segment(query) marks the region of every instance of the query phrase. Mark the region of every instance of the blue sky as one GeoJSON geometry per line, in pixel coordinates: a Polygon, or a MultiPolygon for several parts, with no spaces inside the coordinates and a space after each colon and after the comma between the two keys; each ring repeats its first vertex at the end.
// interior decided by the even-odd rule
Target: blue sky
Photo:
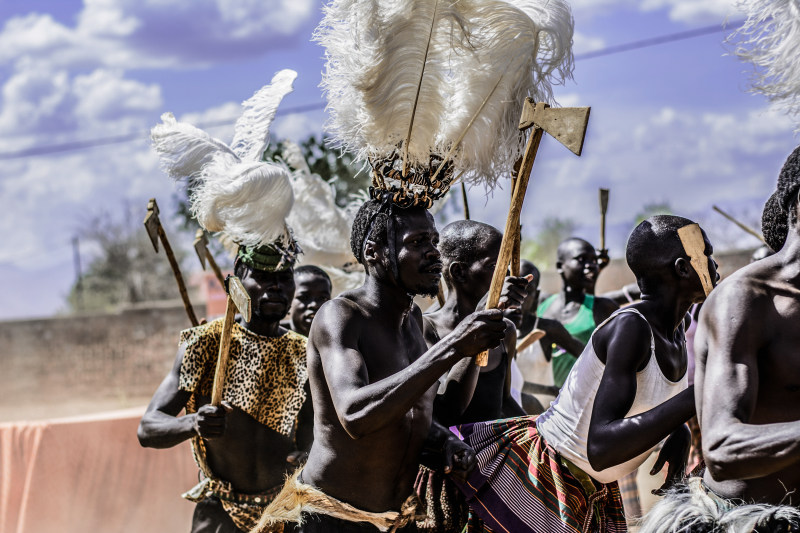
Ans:
{"type": "MultiPolygon", "coordinates": [[[[1,0],[0,5],[0,153],[149,130],[165,110],[191,122],[237,117],[238,105],[285,67],[299,72],[294,92],[284,100],[283,109],[323,103],[319,88],[323,50],[308,40],[321,15],[317,0],[1,0]]],[[[579,235],[597,241],[597,187],[610,187],[609,238],[612,256],[621,256],[632,221],[645,203],[667,202],[678,213],[699,220],[719,248],[752,246],[758,243],[711,211],[714,203],[755,226],[783,161],[799,140],[792,133],[796,125],[770,108],[763,97],[748,93],[748,66],[725,54],[725,31],[695,38],[577,62],[573,81],[555,91],[560,105],[592,105],[592,114],[583,157],[577,158],[551,139],[545,139],[534,169],[522,223],[530,237],[544,218],[557,216],[577,221],[579,235]]],[[[165,207],[175,187],[160,171],[144,135],[137,141],[57,154],[4,160],[0,166],[0,223],[6,230],[0,246],[0,273],[7,288],[0,297],[0,319],[48,315],[60,309],[74,276],[70,240],[83,220],[100,210],[118,210],[126,203],[144,208],[152,195],[165,207]]],[[[727,0],[577,0],[572,3],[576,23],[575,52],[580,53],[742,18],[727,0]]],[[[273,137],[299,140],[322,130],[326,115],[321,110],[277,118],[273,137]]],[[[470,193],[473,217],[502,227],[508,203],[506,190],[490,196],[475,188],[470,193]]],[[[224,138],[231,134],[231,127],[211,129],[211,134],[224,138]]],[[[93,253],[87,244],[84,264],[93,253]]]]}

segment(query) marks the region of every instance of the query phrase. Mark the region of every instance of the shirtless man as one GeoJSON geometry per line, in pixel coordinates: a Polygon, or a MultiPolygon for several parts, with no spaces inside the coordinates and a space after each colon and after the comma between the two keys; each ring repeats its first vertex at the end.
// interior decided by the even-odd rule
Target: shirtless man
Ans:
{"type": "Polygon", "coordinates": [[[413,294],[436,295],[442,265],[437,247],[438,235],[431,215],[424,208],[381,208],[381,203],[372,199],[361,207],[352,226],[351,245],[355,256],[365,266],[366,278],[362,288],[346,292],[322,306],[312,325],[309,339],[308,364],[315,415],[314,441],[307,463],[299,475],[289,480],[273,506],[268,508],[260,525],[301,520],[299,532],[378,531],[382,528],[400,527],[399,531],[413,531],[417,499],[412,490],[418,470],[420,453],[425,443],[444,453],[445,471],[463,474],[474,466],[473,452],[448,430],[430,421],[439,378],[459,361],[501,344],[507,329],[500,310],[483,311],[467,317],[439,343],[428,349],[423,336],[421,311],[412,303],[413,294]]]}
{"type": "Polygon", "coordinates": [[[597,253],[592,245],[583,239],[571,238],[562,242],[558,247],[556,268],[562,280],[562,292],[543,299],[536,313],[541,317],[556,320],[562,324],[572,336],[568,345],[559,345],[557,341],[548,335],[542,340],[543,346],[551,346],[554,383],[556,387],[561,387],[596,326],[608,318],[619,306],[611,300],[593,295],[599,270],[597,253]]]}
{"type": "Polygon", "coordinates": [[[277,270],[251,262],[249,255],[240,251],[234,266],[234,273],[240,278],[252,301],[252,321],[234,325],[228,375],[222,406],[210,406],[211,385],[214,377],[222,319],[184,331],[173,368],[158,388],[140,423],[138,437],[143,447],[167,448],[191,439],[204,480],[184,497],[197,501],[192,524],[192,533],[237,533],[249,531],[257,522],[266,505],[279,490],[287,474],[295,468],[302,450],[309,450],[312,434],[308,411],[300,408],[306,395],[303,390],[306,381],[305,354],[306,338],[278,326],[289,307],[295,288],[291,264],[285,264],[277,270]],[[178,416],[185,407],[187,414],[178,416]]]}
{"type": "MultiPolygon", "coordinates": [[[[688,307],[706,298],[701,281],[684,251],[677,230],[692,222],[676,216],[655,216],[641,223],[631,234],[625,255],[642,291],[643,301],[618,311],[596,329],[556,400],[543,415],[458,427],[467,442],[475,448],[481,469],[475,469],[461,486],[474,513],[470,518],[470,531],[482,531],[486,525],[493,531],[564,533],[585,530],[623,531],[627,528],[616,481],[636,469],[659,443],[665,439],[652,474],[668,463],[668,484],[682,476],[688,454],[689,434],[684,424],[695,413],[693,389],[687,385],[687,360],[683,326],[688,307]]],[[[705,239],[706,265],[712,280],[718,279],[710,243],[705,239]]]]}
{"type": "MultiPolygon", "coordinates": [[[[502,242],[502,234],[490,225],[470,220],[461,220],[448,225],[441,231],[439,247],[443,263],[443,277],[447,287],[447,298],[442,308],[423,317],[425,339],[430,348],[454,330],[463,319],[474,312],[484,295],[488,292],[502,242]]],[[[445,426],[526,415],[526,413],[511,396],[509,366],[516,353],[516,327],[506,318],[506,338],[498,348],[489,351],[488,365],[479,368],[471,359],[464,359],[453,367],[444,379],[434,405],[434,418],[445,426]]],[[[521,302],[525,299],[525,287],[510,285],[515,299],[521,302]]]]}
{"type": "Polygon", "coordinates": [[[707,467],[703,482],[714,495],[738,502],[755,502],[800,506],[800,402],[800,355],[796,349],[800,340],[800,235],[798,195],[800,191],[800,147],[789,156],[779,175],[777,191],[779,203],[788,215],[788,233],[780,252],[744,267],[730,276],[711,296],[703,307],[695,346],[697,358],[696,399],[703,438],[703,452],[707,467]]]}
{"type": "Polygon", "coordinates": [[[332,285],[331,279],[325,271],[315,265],[301,265],[294,270],[295,290],[289,313],[288,328],[304,336],[308,336],[312,321],[321,306],[331,299],[332,285]]]}

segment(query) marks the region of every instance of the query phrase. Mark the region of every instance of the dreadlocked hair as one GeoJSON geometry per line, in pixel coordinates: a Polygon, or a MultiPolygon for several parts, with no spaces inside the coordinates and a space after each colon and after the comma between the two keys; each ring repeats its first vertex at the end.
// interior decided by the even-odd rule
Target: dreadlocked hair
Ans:
{"type": "Polygon", "coordinates": [[[797,221],[797,211],[796,206],[798,199],[798,191],[800,191],[800,145],[789,155],[780,172],[777,183],[777,193],[779,197],[781,207],[788,213],[790,223],[794,225],[797,221]]]}
{"type": "Polygon", "coordinates": [[[367,201],[359,208],[353,222],[350,239],[351,250],[359,263],[364,264],[363,252],[365,243],[369,238],[378,245],[387,245],[387,229],[390,217],[388,210],[384,204],[379,200],[372,199],[367,201]]]}
{"type": "Polygon", "coordinates": [[[780,251],[784,244],[788,234],[788,215],[781,205],[780,198],[777,190],[769,198],[765,204],[762,214],[761,224],[762,228],[762,233],[767,244],[774,252],[780,251]]]}

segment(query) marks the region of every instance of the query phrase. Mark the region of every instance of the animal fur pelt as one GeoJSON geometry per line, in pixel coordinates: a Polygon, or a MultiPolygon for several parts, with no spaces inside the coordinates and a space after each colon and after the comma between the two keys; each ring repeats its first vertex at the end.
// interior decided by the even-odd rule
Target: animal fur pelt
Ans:
{"type": "Polygon", "coordinates": [[[239,245],[250,246],[266,245],[279,240],[286,245],[292,238],[285,221],[294,202],[289,169],[282,162],[262,161],[263,155],[269,143],[269,129],[278,106],[284,96],[291,91],[296,72],[284,69],[274,76],[270,85],[265,86],[243,103],[243,113],[236,123],[234,138],[230,146],[189,124],[178,122],[170,112],[162,115],[162,123],[155,126],[150,133],[153,146],[160,156],[163,169],[176,180],[187,179],[190,187],[190,201],[192,213],[204,229],[213,232],[221,232],[239,245]]]}
{"type": "Polygon", "coordinates": [[[643,520],[638,533],[749,533],[758,527],[760,531],[790,531],[790,529],[780,529],[780,524],[794,524],[796,529],[800,524],[800,510],[794,507],[757,504],[735,505],[716,496],[710,495],[702,485],[702,477],[690,477],[685,486],[673,489],[661,500],[653,506],[643,520]]]}
{"type": "Polygon", "coordinates": [[[400,512],[391,512],[375,513],[363,511],[329,496],[312,486],[298,480],[300,469],[286,481],[282,490],[268,506],[258,524],[250,533],[264,533],[281,523],[303,523],[303,513],[321,514],[352,522],[364,522],[372,525],[382,532],[393,532],[418,518],[416,511],[420,501],[414,493],[402,505],[400,512]]]}
{"type": "Polygon", "coordinates": [[[407,0],[334,0],[326,6],[324,17],[314,36],[325,47],[327,62],[322,84],[327,96],[330,121],[327,128],[337,144],[363,160],[386,160],[396,155],[406,167],[425,169],[431,164],[431,156],[453,162],[453,174],[463,173],[463,180],[493,184],[499,174],[509,171],[525,147],[517,127],[524,98],[528,95],[539,101],[552,101],[552,86],[571,76],[573,19],[566,0],[407,0]]]}
{"type": "Polygon", "coordinates": [[[796,118],[800,118],[800,28],[800,0],[738,0],[737,6],[747,17],[745,23],[729,38],[729,42],[735,44],[735,52],[738,57],[753,64],[755,68],[752,78],[752,90],[764,94],[780,108],[784,109],[796,118]]]}

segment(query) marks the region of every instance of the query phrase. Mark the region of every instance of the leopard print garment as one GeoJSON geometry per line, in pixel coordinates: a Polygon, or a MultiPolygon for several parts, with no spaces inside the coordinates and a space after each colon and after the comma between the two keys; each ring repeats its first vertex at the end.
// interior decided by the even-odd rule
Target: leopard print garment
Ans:
{"type": "MultiPolygon", "coordinates": [[[[306,356],[306,337],[291,331],[276,338],[257,335],[234,322],[232,332],[226,382],[223,391],[223,399],[251,416],[262,424],[287,437],[292,436],[297,416],[306,396],[304,389],[307,379],[306,356]]],[[[187,413],[197,412],[197,395],[211,396],[223,319],[219,319],[181,332],[180,342],[186,346],[180,371],[179,389],[194,393],[186,407],[187,413]]]]}

